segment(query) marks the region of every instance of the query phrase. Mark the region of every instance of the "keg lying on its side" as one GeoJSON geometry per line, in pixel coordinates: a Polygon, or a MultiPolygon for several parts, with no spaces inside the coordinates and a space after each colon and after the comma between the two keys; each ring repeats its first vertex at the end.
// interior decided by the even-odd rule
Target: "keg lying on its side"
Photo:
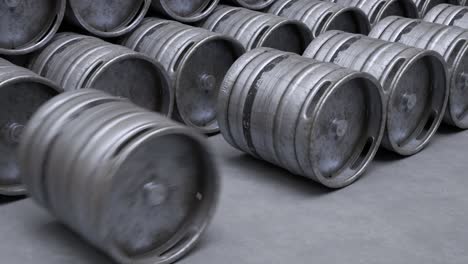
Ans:
{"type": "Polygon", "coordinates": [[[59,33],[46,48],[32,58],[29,68],[42,76],[54,81],[66,90],[71,90],[83,88],[93,88],[111,93],[112,95],[126,97],[138,105],[148,109],[170,115],[173,107],[173,98],[169,83],[169,77],[160,64],[144,55],[122,46],[111,44],[97,38],[73,33],[59,33]]]}
{"type": "Polygon", "coordinates": [[[368,74],[343,68],[333,64],[320,62],[302,57],[293,53],[279,51],[267,48],[259,48],[246,53],[232,66],[223,83],[218,102],[218,115],[220,127],[223,136],[231,145],[252,155],[287,169],[293,173],[310,178],[330,188],[339,188],[351,184],[363,173],[373,158],[381,142],[385,121],[385,111],[381,86],[376,79],[368,74]]]}
{"type": "Polygon", "coordinates": [[[123,41],[124,45],[136,51],[144,53],[162,64],[172,79],[172,86],[175,96],[175,117],[186,124],[196,128],[205,133],[211,133],[220,131],[216,119],[216,104],[220,86],[225,75],[231,66],[245,51],[242,44],[232,38],[203,29],[186,25],[173,21],[154,18],[148,18],[131,34],[123,41]]]}
{"type": "Polygon", "coordinates": [[[153,10],[162,15],[181,22],[187,23],[191,23],[199,21],[205,18],[213,12],[217,6],[220,0],[180,0],[176,1],[172,0],[152,0],[152,4],[151,6],[153,10]]]}
{"type": "Polygon", "coordinates": [[[464,6],[460,6],[445,4],[440,4],[430,10],[424,17],[424,21],[431,22],[451,26],[457,26],[468,30],[468,7],[464,6]]]}
{"type": "Polygon", "coordinates": [[[278,0],[224,0],[225,3],[242,7],[253,10],[261,10],[266,8],[273,4],[273,3],[277,1],[278,0]]]}
{"type": "Polygon", "coordinates": [[[24,68],[16,66],[5,60],[0,58],[0,195],[25,195],[25,189],[21,181],[20,176],[19,167],[16,156],[17,148],[20,136],[26,123],[41,105],[62,91],[61,89],[52,82],[24,68]]]}
{"type": "Polygon", "coordinates": [[[202,136],[190,129],[177,124],[159,115],[135,106],[125,99],[114,97],[93,89],[83,89],[65,93],[56,97],[39,109],[25,128],[19,148],[19,156],[23,179],[32,198],[92,244],[109,255],[118,263],[124,264],[137,263],[171,263],[182,257],[198,240],[212,218],[218,199],[219,182],[217,168],[212,155],[202,136]]]}
{"type": "Polygon", "coordinates": [[[199,24],[202,27],[215,32],[233,37],[242,43],[247,51],[259,47],[269,47],[284,51],[294,52],[300,54],[303,52],[312,39],[312,33],[304,23],[296,20],[292,20],[270,14],[250,10],[242,8],[220,5],[208,18],[199,24]]]}
{"type": "Polygon", "coordinates": [[[433,50],[437,52],[443,56],[448,64],[449,68],[449,85],[450,93],[447,110],[444,119],[448,123],[464,129],[468,129],[468,31],[462,29],[457,27],[448,26],[417,20],[398,17],[388,17],[377,24],[372,31],[369,36],[383,40],[399,42],[408,45],[424,49],[433,50]]]}
{"type": "Polygon", "coordinates": [[[39,49],[52,39],[59,28],[65,14],[66,6],[66,0],[6,0],[0,2],[0,55],[21,55],[29,53],[39,49]]]}
{"type": "Polygon", "coordinates": [[[373,24],[388,16],[399,16],[411,18],[418,18],[419,16],[418,10],[415,4],[412,0],[327,0],[329,1],[341,4],[345,6],[357,7],[363,10],[365,14],[369,17],[370,23],[373,24]]]}
{"type": "Polygon", "coordinates": [[[327,62],[332,62],[344,67],[369,73],[378,79],[382,85],[386,97],[387,111],[387,123],[383,141],[383,146],[390,150],[402,155],[412,155],[423,149],[428,143],[438,128],[443,118],[446,108],[449,94],[447,66],[444,60],[437,52],[415,48],[398,43],[389,42],[360,35],[336,31],[330,31],[323,34],[314,40],[304,54],[304,56],[327,62]]]}
{"type": "Polygon", "coordinates": [[[421,18],[425,16],[425,14],[437,5],[446,3],[447,4],[458,4],[459,1],[457,0],[412,0],[416,5],[418,9],[419,13],[419,15],[421,18]]]}
{"type": "Polygon", "coordinates": [[[370,24],[366,14],[360,9],[356,7],[347,7],[334,3],[315,0],[278,0],[269,8],[268,12],[277,15],[291,19],[295,19],[305,23],[312,31],[315,38],[322,33],[329,30],[339,30],[347,32],[356,33],[367,35],[370,30],[370,24]]]}
{"type": "Polygon", "coordinates": [[[96,0],[68,0],[68,3],[66,17],[70,23],[96,36],[106,38],[117,37],[127,33],[134,29],[141,21],[145,16],[151,5],[151,0],[114,1],[96,0]]]}

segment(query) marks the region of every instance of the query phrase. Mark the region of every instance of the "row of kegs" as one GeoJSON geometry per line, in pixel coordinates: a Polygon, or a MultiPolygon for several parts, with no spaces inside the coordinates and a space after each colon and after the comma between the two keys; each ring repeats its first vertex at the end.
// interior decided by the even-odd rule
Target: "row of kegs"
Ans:
{"type": "MultiPolygon", "coordinates": [[[[401,155],[414,155],[429,143],[442,121],[461,129],[468,129],[468,14],[468,7],[444,4],[436,5],[421,19],[389,15],[421,16],[436,1],[336,1],[346,5],[306,0],[249,1],[231,0],[230,3],[269,12],[252,11],[246,8],[218,5],[218,1],[153,1],[153,6],[160,14],[185,22],[197,22],[193,25],[155,17],[142,19],[117,39],[103,40],[89,34],[105,37],[83,26],[94,19],[94,30],[106,19],[97,19],[94,9],[102,8],[96,0],[77,8],[69,1],[67,16],[73,17],[74,27],[82,25],[84,34],[61,32],[39,45],[26,48],[19,52],[37,50],[23,59],[8,57],[25,68],[0,58],[0,195],[29,195],[88,241],[120,263],[170,263],[180,258],[195,244],[213,216],[219,193],[219,177],[215,157],[202,135],[220,132],[232,146],[331,188],[341,188],[354,182],[368,167],[380,146],[401,155]]],[[[20,6],[26,11],[38,1],[7,0],[0,4],[0,12],[6,12],[20,6]]],[[[22,50],[11,45],[0,51],[5,55],[13,55],[5,50],[22,50]]],[[[102,4],[109,13],[115,15],[119,9],[102,4]]],[[[9,24],[19,16],[5,16],[1,16],[9,24]]],[[[146,12],[145,4],[131,13],[146,12]]],[[[114,28],[105,23],[103,31],[110,32],[114,28]]],[[[133,24],[110,19],[117,25],[133,24]]]]}

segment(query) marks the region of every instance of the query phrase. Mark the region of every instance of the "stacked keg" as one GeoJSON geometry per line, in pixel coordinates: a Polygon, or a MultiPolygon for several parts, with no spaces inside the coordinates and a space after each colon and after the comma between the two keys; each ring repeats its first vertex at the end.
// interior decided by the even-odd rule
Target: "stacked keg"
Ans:
{"type": "Polygon", "coordinates": [[[455,26],[460,27],[464,29],[468,29],[468,7],[462,6],[458,6],[446,4],[440,4],[431,9],[425,16],[424,19],[426,21],[446,25],[451,26],[455,26]]]}
{"type": "Polygon", "coordinates": [[[190,23],[196,22],[201,20],[210,14],[215,9],[218,4],[219,0],[181,0],[177,1],[169,0],[152,0],[151,6],[154,11],[163,16],[169,17],[169,18],[183,22],[190,23]]]}

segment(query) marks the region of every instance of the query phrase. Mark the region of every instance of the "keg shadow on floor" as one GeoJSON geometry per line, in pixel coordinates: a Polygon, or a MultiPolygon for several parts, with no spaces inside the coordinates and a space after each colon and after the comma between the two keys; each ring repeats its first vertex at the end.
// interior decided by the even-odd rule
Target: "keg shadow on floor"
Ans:
{"type": "Polygon", "coordinates": [[[451,135],[456,134],[467,131],[456,127],[445,124],[442,124],[439,128],[437,132],[438,134],[445,135],[451,135]]]}
{"type": "Polygon", "coordinates": [[[26,196],[13,196],[15,197],[9,196],[1,196],[0,194],[0,205],[3,205],[15,202],[22,200],[26,198],[26,196]]]}
{"type": "Polygon", "coordinates": [[[397,161],[405,159],[407,156],[400,155],[394,152],[388,150],[382,147],[380,147],[374,159],[374,161],[379,162],[384,162],[397,161]]]}

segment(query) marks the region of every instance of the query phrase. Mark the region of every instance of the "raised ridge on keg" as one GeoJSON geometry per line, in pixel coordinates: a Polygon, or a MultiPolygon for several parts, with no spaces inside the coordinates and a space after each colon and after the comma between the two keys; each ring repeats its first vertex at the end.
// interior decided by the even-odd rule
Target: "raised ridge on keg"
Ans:
{"type": "Polygon", "coordinates": [[[312,39],[312,33],[308,27],[300,21],[288,19],[271,14],[251,10],[243,8],[220,5],[210,16],[203,21],[199,23],[199,26],[215,32],[233,37],[242,43],[247,51],[259,47],[269,47],[284,51],[294,52],[300,54],[303,52],[312,39]]]}
{"type": "Polygon", "coordinates": [[[173,105],[173,96],[168,75],[161,65],[145,55],[136,52],[126,47],[109,43],[97,38],[73,33],[60,33],[39,53],[32,58],[29,68],[42,76],[54,81],[66,90],[71,90],[85,88],[93,88],[111,93],[112,95],[126,97],[139,106],[171,116],[173,105]]]}
{"type": "Polygon", "coordinates": [[[0,55],[21,55],[30,53],[39,49],[51,40],[59,28],[65,14],[66,6],[66,0],[0,0],[0,55]]]}
{"type": "Polygon", "coordinates": [[[440,4],[431,9],[424,17],[424,20],[430,22],[451,26],[457,26],[468,30],[468,7],[464,6],[459,6],[447,4],[440,4]]]}
{"type": "Polygon", "coordinates": [[[416,5],[418,9],[419,15],[421,18],[424,17],[425,14],[434,7],[440,4],[449,3],[454,3],[458,1],[456,0],[412,0],[416,5]]]}
{"type": "Polygon", "coordinates": [[[147,18],[134,32],[126,37],[122,43],[133,50],[144,53],[158,62],[166,69],[171,79],[175,97],[174,117],[190,126],[194,127],[205,133],[212,133],[220,131],[216,119],[216,103],[221,83],[226,73],[234,62],[245,52],[244,47],[237,41],[231,37],[212,32],[205,29],[185,25],[175,21],[166,20],[155,18],[147,18]]]}
{"type": "Polygon", "coordinates": [[[321,62],[302,57],[296,54],[267,48],[257,48],[243,55],[231,68],[223,83],[218,101],[218,116],[221,132],[225,139],[233,146],[256,157],[270,162],[286,169],[295,174],[310,178],[330,188],[339,188],[349,185],[359,178],[372,160],[381,142],[385,121],[385,115],[382,89],[377,80],[368,74],[347,69],[334,64],[321,62]]]}
{"type": "Polygon", "coordinates": [[[457,27],[448,26],[427,22],[420,20],[397,17],[389,17],[376,24],[369,36],[389,41],[398,42],[423,49],[434,50],[443,56],[449,67],[449,85],[450,93],[447,110],[444,119],[447,123],[464,129],[468,128],[468,31],[462,29],[457,27]]]}
{"type": "Polygon", "coordinates": [[[389,42],[360,35],[336,31],[328,31],[314,40],[305,52],[304,56],[327,62],[332,62],[344,67],[369,73],[378,79],[382,85],[386,99],[387,109],[387,123],[383,141],[384,147],[401,155],[411,155],[420,151],[428,144],[438,128],[443,118],[446,108],[449,94],[447,65],[441,55],[434,51],[420,49],[402,44],[389,42]]]}
{"type": "Polygon", "coordinates": [[[341,4],[347,6],[357,7],[363,10],[365,14],[369,17],[370,23],[373,24],[388,16],[399,16],[411,18],[418,18],[419,14],[418,10],[415,4],[412,0],[327,0],[329,1],[341,4]]]}
{"type": "Polygon", "coordinates": [[[212,218],[217,205],[219,193],[219,179],[217,166],[211,150],[201,135],[164,117],[136,106],[125,99],[114,97],[96,90],[84,89],[64,93],[54,98],[39,109],[24,130],[18,154],[23,171],[22,176],[32,198],[78,234],[121,264],[138,263],[149,263],[162,264],[171,263],[183,257],[197,242],[212,218]]]}
{"type": "Polygon", "coordinates": [[[242,7],[253,10],[260,10],[264,9],[268,7],[277,1],[278,0],[223,0],[225,3],[242,7]]]}
{"type": "Polygon", "coordinates": [[[367,35],[370,30],[370,23],[366,14],[360,9],[356,7],[347,7],[335,3],[316,0],[277,0],[268,10],[268,12],[277,15],[292,19],[296,19],[306,24],[312,32],[314,37],[315,37],[328,30],[339,30],[347,32],[356,33],[367,35]]]}
{"type": "Polygon", "coordinates": [[[152,0],[152,9],[158,13],[162,15],[181,22],[188,23],[193,23],[201,20],[205,18],[213,12],[217,6],[220,0],[180,0],[176,1],[170,0],[152,0]]]}
{"type": "Polygon", "coordinates": [[[127,33],[134,29],[141,21],[145,16],[149,9],[151,4],[151,0],[114,1],[92,0],[68,0],[66,19],[72,24],[96,36],[106,38],[118,37],[127,33]]]}
{"type": "Polygon", "coordinates": [[[5,60],[0,58],[0,195],[16,196],[17,195],[24,195],[26,191],[20,176],[20,168],[16,156],[17,147],[24,127],[35,111],[43,104],[62,91],[56,84],[24,68],[16,66],[5,60]]]}

